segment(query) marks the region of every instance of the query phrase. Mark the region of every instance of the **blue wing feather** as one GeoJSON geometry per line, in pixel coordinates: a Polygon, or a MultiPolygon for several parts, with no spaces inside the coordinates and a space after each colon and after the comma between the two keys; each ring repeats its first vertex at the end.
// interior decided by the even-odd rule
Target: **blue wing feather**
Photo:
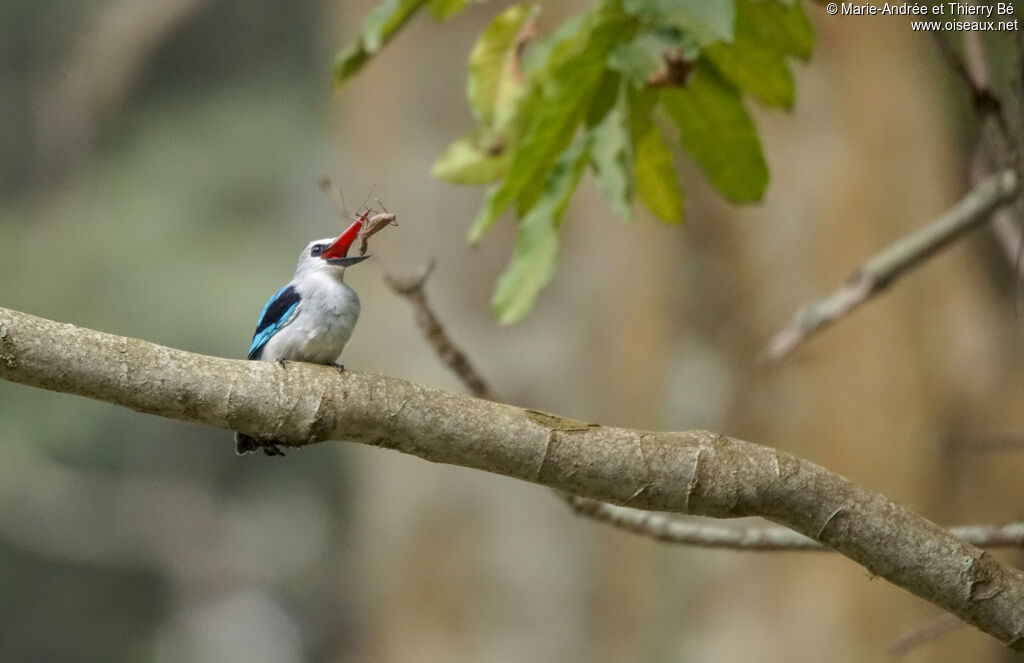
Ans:
{"type": "Polygon", "coordinates": [[[254,336],[247,357],[251,359],[258,359],[262,349],[275,334],[292,321],[297,311],[302,298],[293,286],[289,285],[277,291],[268,301],[262,309],[254,336]]]}

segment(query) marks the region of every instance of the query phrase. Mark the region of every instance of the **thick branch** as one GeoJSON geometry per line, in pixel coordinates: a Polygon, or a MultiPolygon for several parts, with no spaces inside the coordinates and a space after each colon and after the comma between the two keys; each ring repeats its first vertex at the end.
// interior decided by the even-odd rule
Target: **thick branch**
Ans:
{"type": "Polygon", "coordinates": [[[1024,651],[1024,575],[910,511],[819,466],[780,451],[704,431],[656,432],[607,427],[450,393],[383,376],[335,371],[329,367],[291,363],[285,369],[273,363],[219,359],[84,329],[0,308],[0,378],[33,386],[91,397],[145,412],[300,445],[328,439],[346,440],[394,449],[429,460],[484,470],[549,486],[565,492],[635,508],[721,517],[762,516],[787,526],[838,550],[869,570],[959,616],[1014,649],[1024,651]]]}
{"type": "Polygon", "coordinates": [[[775,334],[762,354],[767,361],[778,361],[790,354],[794,349],[813,335],[850,313],[856,308],[891,285],[894,281],[911,269],[934,255],[963,235],[984,223],[992,212],[1017,196],[1019,188],[1016,174],[1011,170],[1005,170],[983,180],[953,207],[920,229],[896,241],[858,267],[845,284],[830,294],[809,303],[800,308],[785,327],[775,334]]]}
{"type": "MultiPolygon", "coordinates": [[[[722,549],[754,551],[830,551],[834,550],[785,527],[775,526],[728,527],[682,519],[674,515],[618,506],[591,499],[556,491],[575,513],[618,528],[667,543],[722,549]]],[[[401,279],[385,272],[385,281],[394,293],[406,299],[414,309],[418,326],[440,359],[460,380],[473,396],[490,400],[497,399],[482,376],[446,332],[426,297],[425,284],[435,264],[431,261],[417,276],[401,279]]],[[[951,528],[952,534],[976,546],[986,548],[1019,548],[1024,546],[1024,523],[1012,523],[1000,526],[964,526],[951,528]]]]}

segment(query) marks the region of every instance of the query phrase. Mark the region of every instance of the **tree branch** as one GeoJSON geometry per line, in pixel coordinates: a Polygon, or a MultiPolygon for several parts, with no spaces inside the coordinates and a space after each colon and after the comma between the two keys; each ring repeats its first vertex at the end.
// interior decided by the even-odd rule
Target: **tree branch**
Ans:
{"type": "Polygon", "coordinates": [[[214,358],[68,325],[0,308],[0,378],[36,387],[85,396],[148,413],[228,429],[297,446],[332,439],[389,448],[433,461],[483,470],[544,485],[569,493],[634,508],[718,517],[760,516],[776,521],[841,552],[879,576],[957,615],[1015,650],[1024,651],[1024,575],[905,508],[815,464],[786,453],[706,431],[656,432],[607,427],[424,387],[397,378],[348,372],[341,374],[329,367],[294,362],[285,369],[273,363],[214,358]]]}
{"type": "MultiPolygon", "coordinates": [[[[1021,177],[1021,158],[1002,103],[991,88],[989,68],[978,32],[965,32],[963,38],[963,53],[957,52],[941,33],[934,33],[941,52],[947,63],[967,88],[979,124],[979,137],[971,159],[970,172],[972,181],[978,181],[988,173],[1000,168],[1014,168],[1021,177]]],[[[1019,197],[1015,205],[1001,208],[992,215],[991,229],[1002,250],[1008,264],[1018,279],[1024,279],[1024,264],[1021,259],[1022,231],[1019,220],[1024,212],[1024,205],[1019,197]]],[[[1024,89],[1018,89],[1018,94],[1024,93],[1024,89]]],[[[1019,86],[1024,79],[1019,77],[1019,86]]],[[[1018,54],[1022,52],[1018,43],[1018,54]]]]}
{"type": "MultiPolygon", "coordinates": [[[[702,547],[748,551],[832,551],[834,550],[783,526],[750,527],[736,528],[684,520],[670,514],[617,506],[596,500],[556,491],[557,495],[567,503],[574,513],[638,535],[647,536],[663,542],[702,547]]],[[[430,304],[424,288],[435,264],[431,260],[418,276],[397,278],[385,270],[384,277],[386,283],[395,294],[406,299],[414,309],[418,327],[439,358],[475,397],[496,401],[496,396],[465,354],[450,338],[430,304]]],[[[950,528],[953,534],[975,546],[987,548],[1019,548],[1024,546],[1024,523],[1012,523],[1001,526],[965,526],[950,528]]]]}
{"type": "Polygon", "coordinates": [[[845,284],[830,294],[806,304],[797,311],[788,324],[772,337],[762,355],[764,359],[773,362],[781,360],[810,337],[850,313],[856,308],[884,290],[906,272],[931,257],[966,233],[984,223],[992,212],[1015,198],[1019,191],[1018,178],[1013,170],[1004,170],[981,181],[958,203],[922,228],[896,241],[858,267],[845,284]]]}
{"type": "MultiPolygon", "coordinates": [[[[572,495],[565,495],[566,500],[575,512],[626,530],[649,536],[661,541],[700,547],[748,551],[784,551],[833,552],[832,548],[785,527],[779,526],[747,527],[729,527],[715,524],[685,520],[670,514],[647,511],[604,503],[572,495]]],[[[1024,523],[1012,523],[1001,526],[989,526],[975,525],[954,527],[949,530],[953,535],[975,546],[989,548],[1018,548],[1024,545],[1024,523]]]]}

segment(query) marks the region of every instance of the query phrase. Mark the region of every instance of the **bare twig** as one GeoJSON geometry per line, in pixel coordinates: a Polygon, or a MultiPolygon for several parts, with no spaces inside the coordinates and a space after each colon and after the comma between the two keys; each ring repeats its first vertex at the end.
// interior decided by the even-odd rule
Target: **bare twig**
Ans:
{"type": "Polygon", "coordinates": [[[1022,206],[1019,200],[1016,205],[998,210],[993,215],[991,226],[993,232],[1008,264],[1018,279],[1024,280],[1024,230],[1021,225],[1024,216],[1021,212],[1022,206]]]}
{"type": "Polygon", "coordinates": [[[773,336],[762,355],[764,359],[775,362],[782,359],[810,337],[848,314],[857,307],[884,290],[907,271],[931,257],[956,239],[985,222],[993,211],[1015,198],[1019,191],[1018,178],[1014,171],[1008,169],[991,176],[978,183],[961,201],[922,228],[900,239],[863,263],[839,289],[800,308],[787,325],[773,336]]]}
{"type": "Polygon", "coordinates": [[[898,241],[862,265],[840,289],[801,308],[786,326],[771,339],[762,356],[768,361],[779,361],[811,336],[849,313],[858,306],[883,290],[905,272],[933,255],[956,239],[991,218],[993,230],[1015,272],[1024,278],[1024,266],[1021,261],[1022,231],[1007,204],[1020,197],[1019,175],[1020,157],[1013,143],[1002,103],[991,89],[976,33],[965,33],[965,51],[970,57],[964,57],[952,47],[943,35],[936,33],[936,43],[942,56],[966,87],[981,124],[982,136],[974,156],[971,177],[976,183],[971,192],[954,207],[920,230],[898,241]],[[995,167],[999,172],[989,175],[995,167]]]}
{"type": "Polygon", "coordinates": [[[953,48],[943,32],[933,32],[936,44],[944,60],[963,82],[968,91],[972,104],[980,117],[990,116],[995,121],[1004,137],[1009,137],[1009,130],[1002,103],[992,90],[983,63],[980,59],[980,46],[977,39],[977,33],[965,33],[964,43],[966,49],[970,49],[978,53],[977,57],[972,57],[970,62],[953,48]]]}
{"type": "Polygon", "coordinates": [[[386,282],[394,293],[405,298],[415,310],[417,324],[424,336],[441,360],[463,383],[474,396],[490,400],[497,400],[485,381],[466,356],[450,339],[428,301],[424,288],[425,283],[435,265],[432,260],[416,277],[400,279],[386,272],[384,277],[386,282]]]}
{"type": "Polygon", "coordinates": [[[505,404],[450,393],[390,377],[350,372],[295,361],[286,371],[272,363],[214,358],[54,322],[0,307],[0,379],[61,392],[82,395],[148,413],[238,431],[259,439],[278,439],[292,447],[324,440],[343,440],[396,450],[429,460],[492,472],[600,501],[647,510],[725,518],[760,516],[791,528],[855,560],[871,572],[951,612],[1015,650],[1024,651],[1024,574],[896,503],[815,464],[782,451],[706,431],[658,432],[594,425],[505,404]]]}
{"type": "MultiPolygon", "coordinates": [[[[827,546],[785,527],[768,525],[759,527],[729,527],[713,523],[688,520],[670,514],[647,511],[604,503],[572,495],[563,496],[575,512],[631,532],[646,535],[661,541],[700,547],[749,551],[832,551],[827,546]]],[[[1019,548],[1024,546],[1024,523],[1012,523],[1001,526],[964,526],[951,528],[952,534],[974,545],[986,548],[1019,548]]]]}
{"type": "Polygon", "coordinates": [[[346,220],[349,214],[344,201],[343,196],[340,190],[327,175],[322,175],[318,182],[320,189],[329,199],[335,208],[338,215],[342,220],[346,220]]]}
{"type": "MultiPolygon", "coordinates": [[[[967,88],[979,123],[980,136],[971,161],[971,181],[979,181],[995,169],[1010,168],[1017,169],[1019,178],[1021,162],[1019,147],[1015,144],[1003,104],[991,89],[988,67],[978,33],[965,31],[963,39],[963,53],[957,52],[941,33],[934,33],[941,55],[967,88]]],[[[1018,200],[1016,205],[1002,208],[993,213],[990,227],[1016,277],[1024,280],[1024,264],[1022,260],[1022,231],[1020,219],[1024,210],[1024,205],[1018,200]]]]}

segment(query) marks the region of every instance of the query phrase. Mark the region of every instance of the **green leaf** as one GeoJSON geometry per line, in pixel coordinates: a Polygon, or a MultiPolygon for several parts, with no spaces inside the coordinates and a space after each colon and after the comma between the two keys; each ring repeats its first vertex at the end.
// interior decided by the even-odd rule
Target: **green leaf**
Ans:
{"type": "Polygon", "coordinates": [[[633,145],[636,187],[639,198],[657,217],[669,223],[677,224],[682,222],[684,197],[679,181],[672,153],[665,141],[664,135],[652,113],[658,97],[658,91],[645,87],[631,96],[629,105],[630,113],[630,127],[633,145]]]}
{"type": "Polygon", "coordinates": [[[687,88],[666,87],[660,91],[661,105],[677,127],[682,145],[697,161],[713,185],[734,202],[752,202],[761,199],[768,182],[768,172],[755,126],[744,108],[738,91],[720,78],[710,66],[700,61],[687,88]]]}
{"type": "Polygon", "coordinates": [[[506,324],[521,320],[530,310],[540,290],[550,282],[556,268],[561,227],[567,208],[587,161],[589,140],[582,138],[577,140],[561,154],[547,178],[544,190],[537,203],[520,222],[514,254],[508,267],[499,280],[492,302],[492,307],[501,323],[506,324]]]}
{"type": "Polygon", "coordinates": [[[591,161],[598,183],[608,198],[614,211],[622,218],[627,220],[632,217],[632,205],[634,192],[633,165],[633,147],[628,123],[629,117],[627,98],[624,87],[620,84],[617,96],[613,94],[612,99],[617,101],[590,131],[591,161]]]}
{"type": "Polygon", "coordinates": [[[432,167],[431,174],[435,178],[458,184],[481,184],[495,181],[506,174],[509,162],[509,153],[503,144],[503,139],[499,134],[495,134],[484,128],[477,128],[464,135],[450,145],[432,167]]]}
{"type": "Polygon", "coordinates": [[[385,0],[371,11],[364,22],[362,40],[368,52],[375,53],[389,39],[425,4],[426,0],[385,0]]]}
{"type": "Polygon", "coordinates": [[[363,23],[360,37],[340,52],[333,65],[335,85],[339,85],[359,71],[373,53],[378,51],[428,0],[384,0],[372,10],[363,23]]]}
{"type": "Polygon", "coordinates": [[[577,31],[552,48],[546,66],[536,71],[532,84],[537,86],[534,93],[527,93],[516,112],[526,122],[506,178],[489,196],[471,228],[469,236],[471,242],[477,242],[512,202],[517,201],[520,214],[525,214],[541,196],[547,176],[558,157],[572,140],[579,125],[586,114],[602,81],[607,56],[618,43],[631,37],[637,21],[617,10],[613,3],[603,3],[579,22],[577,31]]]}
{"type": "Polygon", "coordinates": [[[573,39],[579,39],[583,34],[581,30],[583,22],[591,18],[589,13],[580,13],[572,16],[559,25],[556,29],[549,34],[531,42],[521,56],[521,65],[525,74],[529,75],[549,64],[553,52],[559,47],[573,39]]]}
{"type": "Polygon", "coordinates": [[[657,29],[643,32],[632,40],[618,45],[609,56],[608,66],[624,74],[634,87],[641,87],[646,85],[649,78],[664,65],[664,53],[677,48],[687,60],[695,60],[699,54],[699,50],[693,40],[684,33],[674,30],[657,29]]]}
{"type": "Polygon", "coordinates": [[[774,1],[738,0],[735,39],[730,43],[718,43],[707,46],[705,55],[725,77],[742,90],[750,92],[768,106],[787,108],[792,106],[795,91],[793,79],[786,61],[786,56],[809,57],[813,44],[813,35],[806,17],[798,4],[788,8],[774,1]]]}
{"type": "Polygon", "coordinates": [[[533,4],[516,4],[497,16],[482,33],[470,54],[467,93],[473,113],[481,123],[492,127],[496,107],[507,107],[522,88],[522,83],[516,79],[514,68],[515,64],[515,41],[521,27],[534,8],[533,4]]]}
{"type": "Polygon", "coordinates": [[[617,103],[621,86],[622,77],[620,73],[612,69],[604,69],[593,96],[593,101],[588,107],[584,116],[584,126],[589,130],[601,122],[617,103]]]}
{"type": "Polygon", "coordinates": [[[444,21],[459,13],[465,9],[469,0],[429,0],[428,9],[436,20],[440,21],[444,21]]]}
{"type": "Polygon", "coordinates": [[[678,28],[693,36],[701,46],[721,41],[732,41],[734,33],[733,29],[735,18],[734,0],[624,0],[625,11],[633,15],[644,17],[648,22],[658,25],[678,28]]]}
{"type": "Polygon", "coordinates": [[[750,8],[753,4],[777,6],[774,2],[763,2],[752,3],[747,0],[739,0],[735,39],[730,43],[719,42],[706,47],[704,53],[722,75],[740,89],[751,93],[768,106],[787,108],[792,106],[794,95],[794,83],[782,52],[775,49],[773,44],[759,38],[757,25],[753,23],[750,8]]]}
{"type": "Polygon", "coordinates": [[[793,55],[805,60],[810,58],[813,50],[814,40],[812,27],[799,2],[748,2],[745,12],[748,29],[758,40],[787,55],[793,55]]]}

